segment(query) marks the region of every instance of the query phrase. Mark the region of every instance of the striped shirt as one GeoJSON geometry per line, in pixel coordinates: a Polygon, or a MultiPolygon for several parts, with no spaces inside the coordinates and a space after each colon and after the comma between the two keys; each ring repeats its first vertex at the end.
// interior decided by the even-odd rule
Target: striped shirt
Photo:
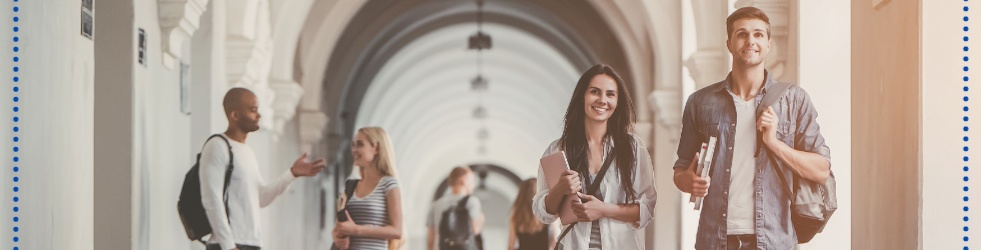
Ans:
{"type": "MultiPolygon", "coordinates": [[[[348,201],[347,208],[354,222],[359,225],[387,226],[391,224],[387,207],[386,194],[391,190],[399,188],[398,180],[390,176],[380,178],[379,182],[371,193],[364,197],[360,197],[356,194],[352,195],[351,199],[348,201]]],[[[365,237],[351,236],[350,241],[350,249],[367,249],[388,250],[388,240],[375,238],[365,237]]]]}
{"type": "MultiPolygon", "coordinates": [[[[601,234],[599,219],[592,222],[590,233],[590,238],[588,248],[592,250],[593,249],[602,249],[601,234]]],[[[604,189],[602,184],[593,196],[600,200],[604,200],[603,194],[605,191],[605,187],[604,189]]],[[[590,173],[589,176],[591,182],[595,182],[598,173],[590,173]]],[[[612,170],[607,169],[608,172],[612,170]]]]}

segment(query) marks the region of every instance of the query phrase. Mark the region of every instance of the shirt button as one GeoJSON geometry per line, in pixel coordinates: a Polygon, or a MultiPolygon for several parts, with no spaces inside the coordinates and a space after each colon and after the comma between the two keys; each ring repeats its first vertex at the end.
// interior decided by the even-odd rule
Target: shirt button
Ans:
{"type": "Polygon", "coordinates": [[[726,169],[726,172],[730,172],[730,169],[726,169]]]}
{"type": "Polygon", "coordinates": [[[730,125],[734,127],[737,125],[734,123],[733,123],[730,125]]]}
{"type": "Polygon", "coordinates": [[[728,147],[729,150],[733,150],[733,147],[729,146],[731,147],[728,147]]]}
{"type": "Polygon", "coordinates": [[[725,217],[726,217],[726,214],[724,212],[722,216],[725,217]]]}

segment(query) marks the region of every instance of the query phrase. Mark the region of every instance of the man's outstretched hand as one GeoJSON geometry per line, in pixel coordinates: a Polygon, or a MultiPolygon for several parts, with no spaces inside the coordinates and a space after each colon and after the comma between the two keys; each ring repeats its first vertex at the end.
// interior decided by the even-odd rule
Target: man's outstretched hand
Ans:
{"type": "Polygon", "coordinates": [[[321,171],[325,167],[325,163],[324,159],[319,159],[313,162],[306,162],[307,153],[305,151],[294,163],[291,168],[292,174],[296,177],[307,176],[311,176],[315,175],[321,171]]]}

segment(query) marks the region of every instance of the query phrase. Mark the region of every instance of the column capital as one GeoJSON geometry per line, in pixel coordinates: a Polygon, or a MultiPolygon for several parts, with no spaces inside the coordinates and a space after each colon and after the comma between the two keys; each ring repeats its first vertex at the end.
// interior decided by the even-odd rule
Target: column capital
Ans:
{"type": "Polygon", "coordinates": [[[161,28],[161,40],[163,64],[167,69],[175,69],[182,53],[182,45],[185,40],[191,37],[198,28],[200,19],[208,4],[209,0],[158,0],[158,16],[161,28]]]}

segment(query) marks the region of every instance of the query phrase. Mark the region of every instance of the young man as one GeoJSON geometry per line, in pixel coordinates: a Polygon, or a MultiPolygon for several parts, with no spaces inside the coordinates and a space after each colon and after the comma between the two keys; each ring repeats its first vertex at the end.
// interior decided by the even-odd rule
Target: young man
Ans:
{"type": "Polygon", "coordinates": [[[439,249],[440,241],[439,243],[440,224],[444,212],[456,206],[462,198],[469,196],[469,198],[465,204],[471,218],[472,231],[475,236],[480,234],[482,228],[485,221],[481,208],[481,204],[479,199],[472,195],[475,188],[475,178],[474,174],[469,167],[461,166],[453,169],[447,179],[447,181],[452,193],[442,197],[435,202],[431,208],[427,222],[428,233],[427,238],[428,249],[433,250],[439,249]]]}
{"type": "Polygon", "coordinates": [[[678,159],[674,165],[674,182],[681,191],[704,198],[695,249],[791,249],[798,243],[791,219],[789,195],[774,168],[779,167],[787,180],[792,180],[792,175],[823,184],[830,174],[830,151],[821,135],[816,121],[817,113],[806,92],[794,85],[777,101],[768,107],[763,107],[763,113],[757,117],[757,107],[775,82],[764,68],[764,60],[770,48],[770,34],[768,17],[759,8],[747,7],[736,11],[727,18],[727,47],[732,56],[732,70],[726,79],[697,91],[689,97],[683,115],[683,125],[678,152],[678,159]],[[700,146],[711,137],[718,137],[710,178],[701,178],[694,173],[700,146]]]}
{"type": "Polygon", "coordinates": [[[245,88],[233,88],[226,93],[223,102],[224,109],[229,125],[224,134],[230,144],[232,157],[228,153],[229,145],[222,139],[213,139],[206,142],[200,160],[200,179],[203,205],[213,231],[208,243],[207,250],[220,250],[237,249],[242,250],[259,249],[261,245],[259,208],[267,206],[289,186],[298,177],[315,175],[325,167],[323,158],[311,163],[305,161],[307,154],[303,154],[295,161],[290,169],[281,175],[271,183],[263,183],[255,155],[251,147],[245,143],[248,133],[259,130],[258,102],[255,94],[245,88]],[[231,157],[234,166],[227,190],[227,207],[223,196],[225,173],[231,157]]]}

